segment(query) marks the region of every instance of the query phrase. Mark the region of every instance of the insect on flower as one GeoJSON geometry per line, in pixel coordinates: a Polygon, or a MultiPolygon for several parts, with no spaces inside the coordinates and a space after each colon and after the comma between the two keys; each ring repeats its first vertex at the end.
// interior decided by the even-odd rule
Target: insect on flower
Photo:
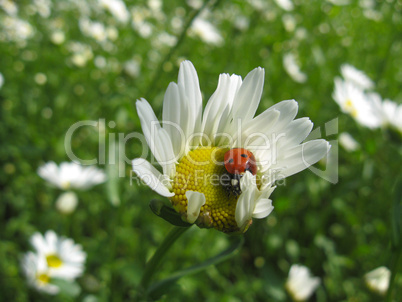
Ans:
{"type": "Polygon", "coordinates": [[[229,194],[239,195],[241,194],[240,181],[241,178],[248,170],[252,175],[256,175],[257,171],[257,167],[255,158],[252,152],[244,148],[233,148],[226,152],[224,156],[224,163],[227,173],[222,175],[222,185],[227,189],[229,194]]]}

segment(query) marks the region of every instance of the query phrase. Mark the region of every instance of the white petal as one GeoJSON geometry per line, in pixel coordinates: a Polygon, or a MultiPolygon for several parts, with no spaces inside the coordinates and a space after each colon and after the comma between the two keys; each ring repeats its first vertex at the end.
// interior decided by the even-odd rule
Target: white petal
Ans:
{"type": "Polygon", "coordinates": [[[188,201],[187,212],[187,221],[190,223],[194,223],[197,219],[200,213],[200,209],[206,202],[205,194],[193,191],[186,191],[185,195],[186,195],[188,201]]]}
{"type": "Polygon", "coordinates": [[[244,191],[243,191],[239,197],[236,205],[235,218],[237,225],[240,229],[243,229],[246,223],[250,220],[251,220],[255,204],[255,191],[253,187],[251,187],[244,191]]]}
{"type": "Polygon", "coordinates": [[[33,234],[30,240],[31,244],[37,252],[42,254],[47,253],[48,249],[48,246],[43,237],[39,232],[37,232],[33,234]]]}
{"type": "Polygon", "coordinates": [[[153,109],[145,99],[141,99],[136,102],[136,106],[137,110],[140,120],[142,129],[147,142],[149,147],[150,147],[151,151],[159,163],[161,159],[160,151],[155,145],[155,140],[157,135],[157,131],[161,128],[158,120],[155,115],[153,109]]]}
{"type": "Polygon", "coordinates": [[[147,161],[141,158],[137,158],[132,161],[133,166],[133,170],[141,179],[147,185],[153,190],[162,196],[169,197],[174,196],[174,193],[170,192],[167,186],[169,185],[168,181],[164,175],[163,175],[154,167],[147,161]]]}
{"type": "MultiPolygon", "coordinates": [[[[183,61],[180,66],[178,80],[178,86],[181,100],[187,103],[188,113],[187,121],[188,129],[187,127],[188,132],[184,132],[188,135],[195,133],[200,133],[201,124],[202,98],[199,83],[198,76],[195,69],[193,65],[190,61],[183,61]]],[[[192,144],[189,141],[188,144],[192,144]]]]}
{"type": "Polygon", "coordinates": [[[176,161],[171,140],[169,135],[165,129],[160,128],[157,134],[157,138],[155,141],[156,147],[159,151],[161,157],[159,163],[163,168],[164,175],[166,175],[173,179],[176,170],[175,167],[176,161]]]}
{"type": "Polygon", "coordinates": [[[287,127],[283,131],[283,136],[278,141],[276,148],[280,151],[282,148],[291,147],[297,145],[304,141],[311,131],[313,127],[313,123],[306,116],[305,118],[301,118],[293,121],[289,123],[287,127]]]}
{"type": "Polygon", "coordinates": [[[257,201],[252,217],[255,218],[259,219],[267,217],[272,211],[274,208],[272,205],[272,200],[263,198],[262,198],[257,201]]]}
{"type": "Polygon", "coordinates": [[[251,220],[255,206],[257,189],[256,184],[256,177],[251,174],[251,173],[247,171],[240,181],[240,186],[242,192],[238,199],[236,207],[235,215],[235,219],[237,224],[241,230],[249,220],[251,220]]]}
{"type": "Polygon", "coordinates": [[[330,146],[328,142],[322,139],[317,140],[313,140],[297,146],[287,151],[283,158],[279,159],[277,163],[269,168],[271,169],[284,168],[277,179],[281,179],[289,176],[299,172],[307,168],[315,163],[325,156],[328,153],[330,146]]]}
{"type": "Polygon", "coordinates": [[[286,100],[278,103],[269,108],[268,110],[276,110],[280,112],[280,116],[278,120],[278,123],[271,129],[271,133],[276,133],[287,126],[295,117],[298,111],[298,103],[294,100],[286,100]]]}
{"type": "Polygon", "coordinates": [[[259,67],[253,70],[247,75],[242,84],[236,95],[233,105],[233,119],[242,119],[242,122],[246,122],[252,119],[258,107],[261,98],[264,82],[264,69],[259,67]]]}
{"type": "Polygon", "coordinates": [[[163,128],[168,132],[171,139],[174,152],[177,159],[183,156],[185,139],[182,124],[181,126],[181,121],[184,115],[187,115],[187,112],[184,112],[180,100],[180,96],[177,84],[175,83],[170,83],[166,91],[163,103],[163,128]]]}
{"type": "Polygon", "coordinates": [[[272,138],[266,134],[277,122],[280,116],[280,112],[277,110],[267,110],[259,115],[251,121],[245,125],[240,139],[239,138],[236,132],[235,137],[236,142],[235,145],[244,146],[245,148],[249,148],[249,146],[254,145],[269,146],[269,142],[272,138]]]}

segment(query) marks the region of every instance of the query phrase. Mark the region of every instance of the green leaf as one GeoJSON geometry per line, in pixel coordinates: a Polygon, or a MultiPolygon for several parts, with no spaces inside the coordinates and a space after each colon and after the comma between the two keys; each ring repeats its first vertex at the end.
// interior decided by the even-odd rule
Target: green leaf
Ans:
{"type": "Polygon", "coordinates": [[[76,297],[80,294],[81,290],[80,286],[76,283],[72,281],[70,281],[63,279],[57,279],[55,278],[54,280],[53,278],[51,283],[59,287],[60,291],[60,294],[62,294],[66,295],[70,297],[76,297]]]}
{"type": "Polygon", "coordinates": [[[165,279],[155,283],[150,286],[148,290],[148,297],[154,300],[158,299],[164,294],[174,287],[177,280],[184,276],[197,273],[203,270],[212,265],[215,265],[235,255],[244,242],[244,236],[236,236],[231,245],[225,250],[217,255],[204,261],[200,263],[185,269],[177,272],[173,274],[169,277],[165,279]]]}
{"type": "Polygon", "coordinates": [[[184,221],[183,221],[179,213],[177,213],[173,208],[166,206],[165,202],[158,200],[154,199],[152,200],[151,200],[149,205],[150,205],[151,210],[158,216],[162,218],[173,225],[181,227],[189,227],[193,225],[188,223],[184,221]]]}

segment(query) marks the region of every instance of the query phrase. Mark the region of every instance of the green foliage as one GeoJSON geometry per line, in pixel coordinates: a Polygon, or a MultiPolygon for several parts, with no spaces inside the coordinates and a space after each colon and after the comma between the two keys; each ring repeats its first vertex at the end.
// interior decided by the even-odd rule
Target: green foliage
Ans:
{"type": "MultiPolygon", "coordinates": [[[[214,91],[220,73],[245,75],[258,65],[265,68],[265,85],[259,112],[284,99],[296,99],[299,103],[299,117],[309,116],[327,140],[337,140],[337,133],[325,137],[325,123],[338,117],[338,131],[350,133],[360,145],[359,149],[349,152],[339,147],[338,183],[332,184],[308,170],[286,179],[272,194],[274,211],[267,219],[255,220],[244,236],[245,242],[237,255],[200,273],[182,277],[161,301],[289,301],[290,297],[284,287],[290,266],[297,263],[307,266],[322,282],[311,301],[379,301],[381,297],[367,288],[363,279],[364,274],[383,265],[396,272],[393,251],[400,252],[401,216],[400,189],[396,182],[401,170],[401,136],[385,131],[362,128],[349,116],[342,113],[332,99],[333,83],[341,64],[348,63],[367,73],[376,82],[376,90],[384,97],[401,103],[402,62],[400,34],[402,30],[402,1],[372,1],[373,7],[365,8],[353,0],[347,5],[335,5],[330,1],[294,1],[294,11],[286,12],[273,1],[262,1],[264,9],[252,4],[259,1],[220,1],[208,3],[207,19],[221,32],[223,42],[218,45],[209,44],[188,31],[177,43],[165,44],[162,33],[180,38],[185,23],[198,12],[188,4],[198,1],[164,1],[161,10],[151,10],[147,1],[124,1],[131,12],[131,19],[143,17],[152,32],[146,37],[139,24],[118,22],[109,12],[99,8],[97,1],[72,1],[52,1],[50,16],[42,16],[32,1],[18,1],[18,18],[28,21],[32,27],[32,37],[16,41],[5,38],[7,12],[0,8],[0,72],[5,79],[0,91],[0,137],[2,144],[0,151],[0,296],[2,301],[128,301],[134,299],[146,262],[166,235],[169,223],[155,216],[148,206],[150,200],[160,197],[133,177],[129,160],[150,155],[142,153],[145,142],[142,136],[128,138],[130,133],[141,133],[139,118],[135,110],[135,100],[144,97],[150,102],[157,116],[161,117],[163,95],[169,82],[176,81],[179,63],[183,59],[191,59],[197,70],[205,102],[214,91]],[[30,249],[29,238],[36,231],[44,233],[48,228],[82,245],[87,254],[85,274],[73,284],[64,283],[65,295],[49,296],[29,287],[20,267],[21,256],[30,249]],[[86,120],[98,121],[100,127],[80,127],[73,134],[71,144],[75,155],[82,160],[99,159],[99,150],[105,147],[105,161],[98,163],[99,167],[106,170],[110,181],[86,191],[77,192],[80,203],[73,214],[59,214],[54,204],[61,191],[48,185],[37,174],[38,167],[46,161],[69,161],[64,145],[66,133],[73,124],[86,120]],[[87,17],[117,30],[118,38],[109,37],[103,42],[81,33],[78,20],[87,14],[82,7],[88,7],[87,17]],[[286,72],[283,65],[283,55],[290,52],[297,56],[302,70],[308,77],[306,83],[296,83],[286,72]],[[90,46],[92,54],[82,67],[73,62],[72,41],[90,46]],[[128,162],[121,161],[119,171],[104,163],[121,153],[128,162]],[[55,32],[64,32],[65,41],[57,45],[52,37],[55,32]],[[285,27],[286,19],[294,23],[294,30],[285,27]],[[134,71],[128,70],[128,60],[133,64],[134,71]]],[[[228,248],[231,238],[219,232],[192,227],[178,241],[168,254],[156,276],[157,280],[168,278],[171,274],[211,258],[228,248]]],[[[402,279],[395,276],[394,298],[402,296],[402,279]]],[[[326,169],[317,163],[316,168],[326,169]]]]}

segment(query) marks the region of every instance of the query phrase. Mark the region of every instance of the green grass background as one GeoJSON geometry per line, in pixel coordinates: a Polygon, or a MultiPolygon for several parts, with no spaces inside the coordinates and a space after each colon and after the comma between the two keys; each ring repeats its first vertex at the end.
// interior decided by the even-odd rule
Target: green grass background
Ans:
{"type": "MultiPolygon", "coordinates": [[[[145,263],[168,232],[169,224],[153,214],[147,203],[158,195],[145,186],[130,185],[130,164],[125,165],[126,177],[117,179],[117,194],[110,191],[111,185],[104,184],[78,194],[79,204],[75,212],[67,216],[59,213],[53,204],[62,191],[49,186],[35,173],[40,165],[51,160],[58,163],[68,160],[64,147],[65,134],[70,126],[81,120],[114,121],[117,127],[105,127],[106,147],[112,134],[142,132],[135,108],[135,100],[143,96],[150,102],[157,115],[161,117],[163,95],[169,82],[176,81],[180,59],[191,59],[197,70],[205,102],[214,91],[220,73],[234,73],[244,76],[257,65],[265,68],[265,86],[258,113],[281,100],[296,99],[299,103],[299,117],[309,116],[317,128],[338,118],[338,132],[349,132],[360,144],[360,149],[350,153],[339,147],[339,183],[332,184],[307,171],[291,177],[271,195],[276,209],[268,218],[255,221],[245,235],[245,244],[234,257],[201,273],[182,278],[162,301],[290,301],[284,286],[290,266],[295,263],[306,265],[323,281],[310,301],[381,301],[382,297],[370,291],[364,284],[363,274],[383,264],[392,270],[391,227],[391,208],[396,199],[394,189],[401,167],[401,137],[386,130],[371,130],[361,127],[349,116],[342,113],[332,98],[333,82],[341,64],[348,63],[364,71],[376,84],[376,92],[399,103],[402,98],[402,26],[402,1],[373,1],[373,9],[382,16],[378,21],[368,19],[358,1],[340,7],[327,1],[295,1],[294,11],[286,12],[272,1],[262,1],[266,7],[260,11],[247,1],[220,1],[210,3],[208,19],[222,34],[224,42],[218,47],[184,33],[175,46],[157,46],[158,34],[165,31],[180,38],[182,32],[172,29],[172,19],[179,18],[185,24],[195,13],[186,1],[163,2],[163,19],[151,14],[147,19],[154,32],[145,39],[129,24],[120,24],[107,12],[95,9],[96,1],[88,1],[91,19],[116,27],[119,35],[111,51],[107,51],[93,39],[82,34],[78,27],[79,11],[71,1],[53,1],[50,17],[44,18],[32,11],[32,1],[18,1],[19,17],[30,22],[35,32],[25,46],[3,39],[0,43],[0,71],[6,80],[0,91],[1,128],[0,169],[0,296],[2,301],[133,301],[145,263]],[[73,239],[88,253],[85,273],[77,282],[82,292],[75,298],[61,295],[55,297],[39,293],[28,287],[20,268],[21,255],[30,249],[29,238],[36,231],[44,232],[49,229],[73,239]],[[106,68],[95,67],[94,58],[81,68],[71,64],[68,41],[79,41],[91,46],[95,57],[102,56],[107,60],[106,68]],[[283,69],[283,54],[295,52],[308,79],[304,84],[294,82],[283,69]],[[66,42],[57,46],[49,40],[56,20],[66,34],[66,42]],[[123,69],[123,62],[133,58],[140,62],[139,76],[131,77],[123,69]],[[291,15],[296,23],[296,31],[286,31],[282,21],[285,15],[291,15]],[[249,20],[249,27],[243,30],[233,26],[238,17],[249,20]],[[34,81],[37,73],[46,74],[47,82],[41,86],[34,81]],[[296,33],[299,28],[306,33],[301,40],[296,33]],[[121,200],[119,205],[111,204],[112,198],[121,200]]],[[[175,245],[166,257],[157,279],[217,254],[228,245],[229,237],[216,231],[192,227],[175,245]]],[[[95,158],[99,147],[98,131],[92,127],[81,127],[72,138],[73,151],[82,159],[95,158]]],[[[141,143],[131,139],[123,148],[127,158],[133,159],[141,155],[141,143]]],[[[147,1],[126,1],[127,8],[148,7],[147,1]]],[[[402,296],[400,275],[396,280],[395,297],[402,296]]],[[[337,134],[326,137],[323,127],[321,135],[329,140],[337,140],[337,134]]],[[[0,10],[0,22],[7,14],[0,10]]]]}

